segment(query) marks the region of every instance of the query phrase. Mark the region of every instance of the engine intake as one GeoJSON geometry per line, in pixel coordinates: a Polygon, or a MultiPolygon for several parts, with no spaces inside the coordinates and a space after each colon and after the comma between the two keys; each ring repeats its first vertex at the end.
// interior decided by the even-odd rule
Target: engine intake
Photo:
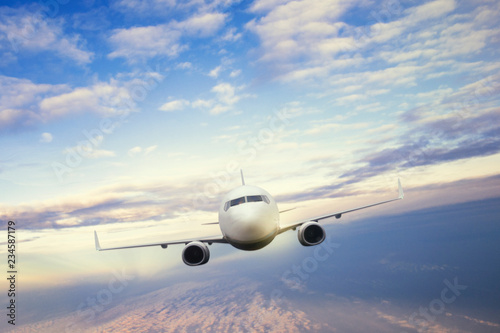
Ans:
{"type": "Polygon", "coordinates": [[[323,242],[326,236],[324,229],[319,223],[310,221],[304,224],[299,228],[298,233],[298,238],[300,243],[304,246],[312,246],[317,245],[323,242]]]}
{"type": "Polygon", "coordinates": [[[196,266],[206,264],[208,261],[210,256],[210,252],[206,244],[198,241],[189,242],[185,247],[182,252],[182,259],[185,264],[191,266],[196,266]]]}

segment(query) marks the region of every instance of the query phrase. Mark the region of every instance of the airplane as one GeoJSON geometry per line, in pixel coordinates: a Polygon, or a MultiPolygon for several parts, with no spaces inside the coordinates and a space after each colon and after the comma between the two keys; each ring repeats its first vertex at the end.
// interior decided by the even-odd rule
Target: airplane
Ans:
{"type": "Polygon", "coordinates": [[[248,251],[259,250],[271,243],[276,236],[286,231],[298,229],[298,241],[304,246],[312,246],[320,244],[325,240],[326,234],[324,229],[318,221],[334,217],[338,219],[344,214],[371,207],[403,199],[404,195],[400,180],[398,179],[399,197],[355,208],[330,213],[285,225],[280,225],[280,214],[292,209],[280,211],[273,197],[265,190],[256,186],[246,185],[242,172],[240,170],[242,185],[232,190],[224,196],[219,209],[219,221],[205,224],[219,224],[221,234],[216,236],[196,239],[188,239],[149,244],[104,248],[100,246],[99,239],[96,231],[94,229],[95,247],[97,251],[101,251],[154,246],[161,246],[164,250],[170,245],[185,244],[182,254],[182,261],[189,266],[197,266],[205,264],[209,261],[210,253],[207,244],[220,243],[227,243],[238,249],[248,251]]]}

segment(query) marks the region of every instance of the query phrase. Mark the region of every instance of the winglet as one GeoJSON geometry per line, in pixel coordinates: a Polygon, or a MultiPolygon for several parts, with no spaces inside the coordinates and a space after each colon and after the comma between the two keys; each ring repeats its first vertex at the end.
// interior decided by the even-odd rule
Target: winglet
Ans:
{"type": "Polygon", "coordinates": [[[242,185],[245,185],[245,183],[242,169],[240,169],[241,178],[242,182],[242,185]]]}
{"type": "Polygon", "coordinates": [[[94,229],[95,243],[95,247],[97,251],[101,251],[101,246],[100,246],[98,237],[96,232],[94,229]]]}
{"type": "Polygon", "coordinates": [[[399,195],[399,199],[403,199],[404,198],[404,194],[402,186],[399,177],[398,180],[398,185],[399,195]]]}

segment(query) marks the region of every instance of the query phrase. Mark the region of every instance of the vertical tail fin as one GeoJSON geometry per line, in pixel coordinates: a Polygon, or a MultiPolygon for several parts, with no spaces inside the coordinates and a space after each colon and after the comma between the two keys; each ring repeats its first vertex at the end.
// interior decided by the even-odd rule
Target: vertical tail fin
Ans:
{"type": "Polygon", "coordinates": [[[240,169],[242,184],[243,185],[245,185],[245,183],[242,169],[240,169]]]}

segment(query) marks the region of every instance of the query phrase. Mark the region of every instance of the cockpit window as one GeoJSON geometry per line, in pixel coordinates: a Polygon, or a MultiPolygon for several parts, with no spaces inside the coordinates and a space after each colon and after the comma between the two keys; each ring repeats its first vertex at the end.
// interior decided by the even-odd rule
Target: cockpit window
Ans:
{"type": "Polygon", "coordinates": [[[262,196],[258,195],[253,195],[255,196],[247,196],[247,202],[258,202],[263,201],[262,196]]]}
{"type": "Polygon", "coordinates": [[[269,198],[265,195],[262,196],[262,197],[265,203],[266,202],[268,205],[270,202],[269,198]]]}
{"type": "Polygon", "coordinates": [[[248,202],[261,202],[263,201],[267,204],[271,203],[270,202],[269,198],[265,195],[251,195],[253,196],[242,197],[235,199],[229,201],[225,203],[224,207],[224,211],[226,211],[231,207],[242,204],[248,202]]]}
{"type": "Polygon", "coordinates": [[[230,205],[231,207],[234,206],[245,203],[245,197],[239,197],[241,198],[234,199],[230,201],[230,205]]]}

